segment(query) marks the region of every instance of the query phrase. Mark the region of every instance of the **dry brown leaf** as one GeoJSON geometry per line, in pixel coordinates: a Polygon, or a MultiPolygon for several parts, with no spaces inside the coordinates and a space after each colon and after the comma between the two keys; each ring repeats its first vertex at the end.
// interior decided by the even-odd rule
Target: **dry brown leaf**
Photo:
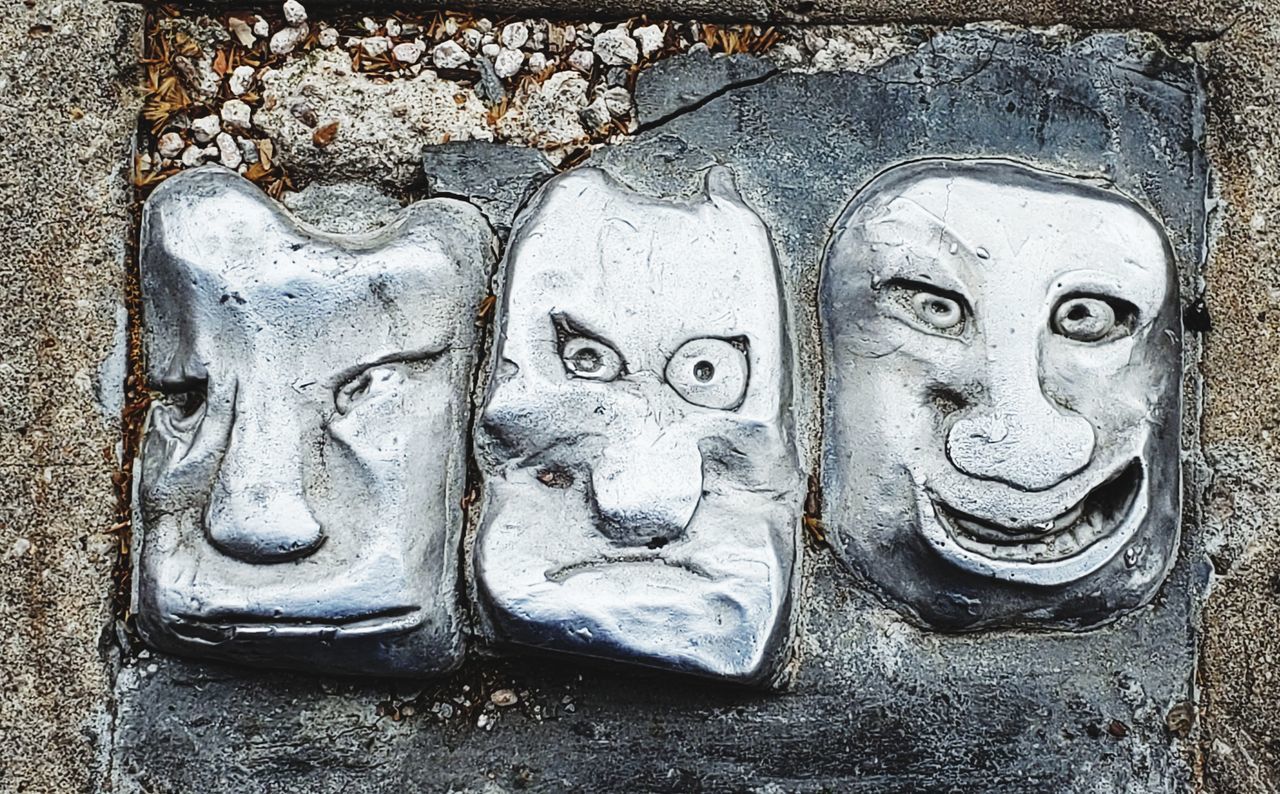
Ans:
{"type": "Polygon", "coordinates": [[[315,129],[312,138],[313,145],[319,148],[324,148],[332,144],[337,135],[339,127],[339,122],[335,120],[321,125],[315,129]]]}

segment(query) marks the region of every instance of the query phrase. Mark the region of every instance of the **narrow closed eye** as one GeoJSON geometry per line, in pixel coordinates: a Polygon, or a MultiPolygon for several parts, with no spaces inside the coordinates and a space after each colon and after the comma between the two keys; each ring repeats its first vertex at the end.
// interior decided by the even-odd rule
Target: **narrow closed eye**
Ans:
{"type": "Polygon", "coordinates": [[[895,278],[886,282],[878,288],[886,300],[890,309],[903,321],[926,333],[956,337],[964,335],[973,316],[972,308],[964,297],[957,293],[925,282],[909,279],[895,278]]]}
{"type": "Polygon", "coordinates": [[[378,395],[392,392],[407,380],[423,374],[437,362],[445,351],[428,351],[414,354],[398,354],[386,357],[355,371],[340,376],[339,384],[333,391],[334,407],[338,414],[346,415],[362,403],[378,395]]]}
{"type": "Polygon", "coordinates": [[[183,433],[192,431],[199,425],[205,415],[208,389],[208,376],[186,375],[177,377],[161,379],[156,385],[156,389],[161,393],[157,403],[161,410],[156,414],[172,432],[183,433]]]}

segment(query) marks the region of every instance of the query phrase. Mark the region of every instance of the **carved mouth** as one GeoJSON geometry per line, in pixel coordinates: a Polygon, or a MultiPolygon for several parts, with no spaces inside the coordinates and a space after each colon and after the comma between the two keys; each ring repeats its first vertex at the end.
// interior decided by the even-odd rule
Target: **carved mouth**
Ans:
{"type": "Polygon", "coordinates": [[[221,644],[238,640],[301,638],[325,638],[404,634],[417,628],[422,620],[422,611],[419,607],[405,606],[385,609],[336,620],[319,621],[278,616],[266,617],[258,614],[225,612],[207,616],[177,615],[170,625],[174,633],[188,640],[211,644],[221,644]]]}
{"type": "Polygon", "coordinates": [[[1010,518],[1006,524],[999,519],[971,515],[949,505],[934,492],[922,488],[922,496],[932,508],[921,518],[925,535],[944,558],[972,572],[1018,582],[1050,586],[1064,584],[1086,576],[1107,564],[1130,540],[1146,515],[1146,480],[1142,465],[1135,460],[1089,492],[1081,501],[1059,515],[1033,524],[1010,518]]]}
{"type": "Polygon", "coordinates": [[[577,562],[547,572],[546,577],[549,582],[562,583],[578,574],[610,567],[642,567],[647,568],[657,565],[680,570],[703,579],[712,580],[716,578],[706,568],[684,560],[680,560],[656,554],[637,553],[624,555],[607,555],[594,559],[577,562]]]}

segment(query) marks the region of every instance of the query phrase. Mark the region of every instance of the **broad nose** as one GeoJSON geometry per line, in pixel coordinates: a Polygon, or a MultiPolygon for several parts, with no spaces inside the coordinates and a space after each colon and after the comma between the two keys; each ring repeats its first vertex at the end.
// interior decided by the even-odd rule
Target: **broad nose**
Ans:
{"type": "Polygon", "coordinates": [[[235,417],[223,458],[217,473],[204,519],[207,538],[221,553],[250,563],[267,564],[287,561],[309,555],[325,541],[323,529],[306,503],[302,483],[302,422],[291,409],[287,400],[269,398],[255,399],[241,387],[237,392],[235,417]]]}
{"type": "Polygon", "coordinates": [[[695,441],[666,434],[634,439],[615,444],[606,450],[592,472],[592,499],[601,532],[618,543],[635,546],[661,546],[682,536],[691,520],[702,495],[702,458],[695,441]]]}
{"type": "Polygon", "coordinates": [[[1040,379],[1038,363],[1034,348],[1028,350],[993,351],[988,358],[988,375],[984,384],[985,402],[964,411],[947,435],[947,454],[955,468],[975,478],[998,481],[1022,490],[1033,491],[1047,490],[1084,469],[1092,459],[1095,443],[1095,434],[1091,423],[1083,417],[1069,412],[1046,397],[1040,379]]]}

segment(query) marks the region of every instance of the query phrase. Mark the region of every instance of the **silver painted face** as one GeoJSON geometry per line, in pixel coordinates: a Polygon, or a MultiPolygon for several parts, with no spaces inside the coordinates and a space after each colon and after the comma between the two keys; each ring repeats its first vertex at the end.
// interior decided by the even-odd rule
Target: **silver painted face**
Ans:
{"type": "Polygon", "coordinates": [[[934,626],[959,629],[1010,624],[1078,628],[1102,622],[1151,599],[1174,559],[1179,523],[1180,323],[1172,256],[1162,228],[1136,204],[1100,186],[1006,162],[929,160],[889,169],[865,187],[841,216],[828,249],[821,284],[821,311],[828,366],[823,484],[826,523],[838,555],[911,614],[934,626]]]}
{"type": "Polygon", "coordinates": [[[484,509],[476,547],[476,576],[501,636],[516,643],[754,683],[772,673],[786,642],[803,493],[790,428],[790,361],[777,264],[766,228],[738,196],[726,170],[712,169],[704,196],[685,202],[640,197],[597,170],[577,170],[549,181],[518,218],[506,257],[506,288],[493,374],[477,435],[478,456],[486,479],[484,509]]]}
{"type": "Polygon", "coordinates": [[[300,226],[244,179],[214,166],[174,176],[148,199],[143,219],[141,267],[149,379],[164,396],[153,405],[145,432],[137,488],[141,525],[134,606],[144,638],[158,648],[210,658],[321,671],[409,675],[446,671],[461,661],[457,573],[465,473],[467,398],[475,355],[474,318],[494,246],[486,223],[474,207],[448,199],[416,203],[385,229],[362,236],[328,236],[300,226]]]}

